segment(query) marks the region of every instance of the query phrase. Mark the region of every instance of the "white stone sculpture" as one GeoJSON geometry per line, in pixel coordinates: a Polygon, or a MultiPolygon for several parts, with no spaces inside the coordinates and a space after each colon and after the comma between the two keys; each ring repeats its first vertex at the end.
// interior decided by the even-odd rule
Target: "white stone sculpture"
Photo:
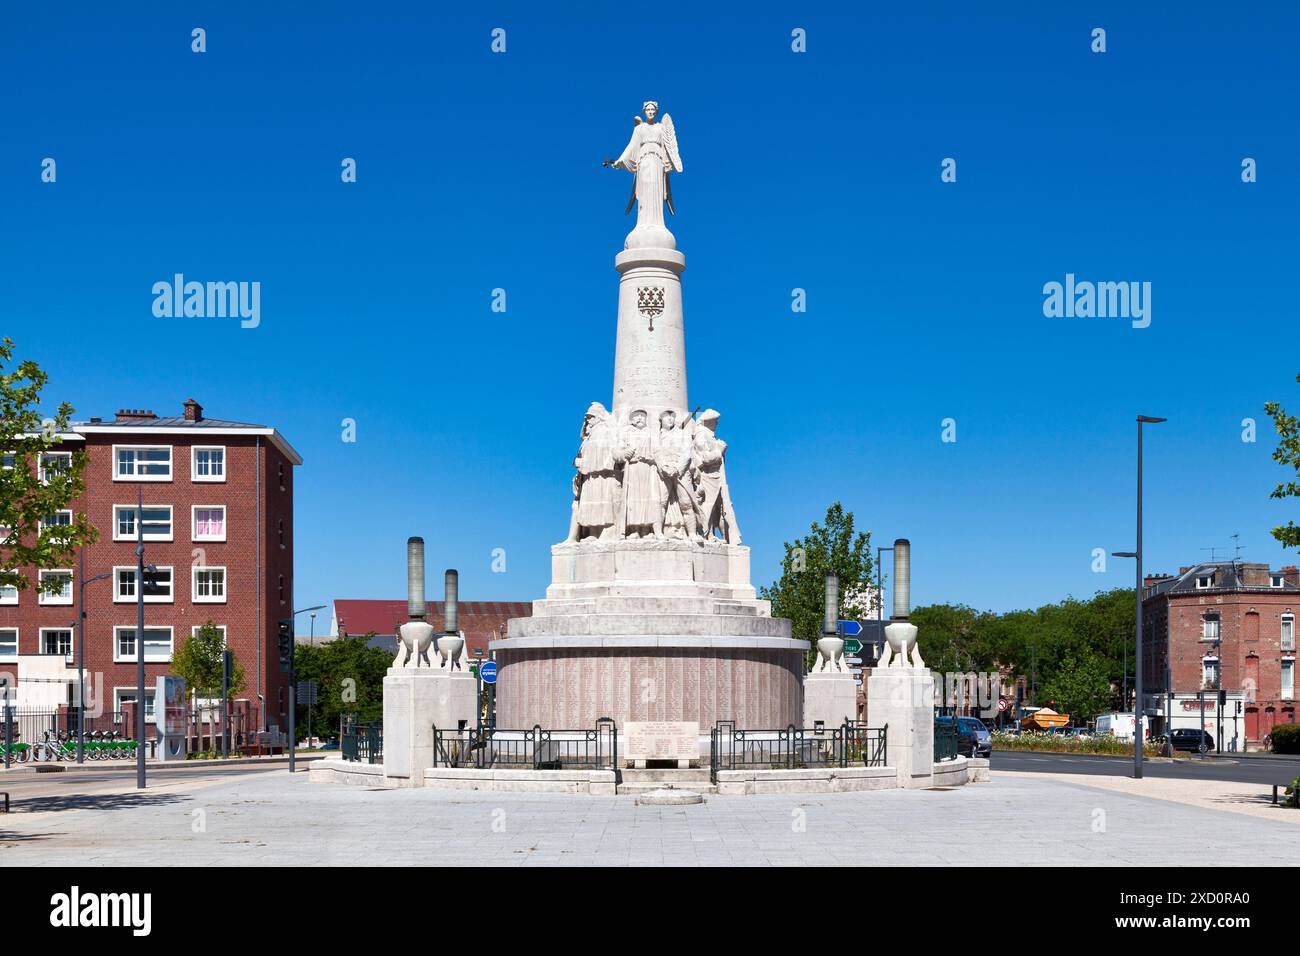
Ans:
{"type": "Polygon", "coordinates": [[[602,404],[593,402],[589,407],[584,418],[580,451],[575,459],[574,498],[568,543],[590,538],[611,538],[616,534],[621,489],[615,453],[618,439],[617,426],[602,404]]]}
{"type": "Polygon", "coordinates": [[[648,427],[646,411],[637,408],[630,414],[628,424],[621,430],[619,446],[614,457],[623,464],[622,506],[618,526],[619,537],[635,539],[643,536],[663,539],[663,514],[661,508],[660,481],[656,465],[653,434],[648,427]]]}
{"type": "Polygon", "coordinates": [[[661,524],[665,521],[670,504],[676,506],[688,540],[699,540],[696,510],[698,506],[692,475],[692,438],[690,433],[678,427],[676,413],[670,409],[660,413],[659,443],[655,451],[655,463],[660,480],[659,509],[662,515],[661,524]]]}
{"type": "Polygon", "coordinates": [[[693,463],[696,473],[696,487],[700,500],[701,530],[706,540],[712,540],[717,532],[729,544],[740,544],[741,540],[726,480],[725,464],[726,442],[716,437],[716,426],[721,414],[710,408],[701,413],[696,420],[693,438],[693,463]]]}
{"type": "Polygon", "coordinates": [[[885,628],[886,642],[878,668],[909,668],[924,669],[925,665],[916,643],[918,630],[908,620],[910,612],[910,543],[905,539],[897,539],[894,546],[894,610],[892,622],[885,628]]]}
{"type": "Polygon", "coordinates": [[[427,610],[424,595],[424,543],[421,537],[410,537],[408,541],[407,563],[408,567],[408,610],[411,620],[398,628],[398,652],[393,664],[396,668],[406,667],[415,655],[415,667],[432,666],[428,653],[433,637],[433,628],[424,620],[427,610]]]}
{"type": "Polygon", "coordinates": [[[638,210],[636,225],[625,241],[625,249],[650,248],[671,250],[676,248],[674,237],[664,224],[663,210],[664,204],[674,214],[669,176],[673,172],[681,173],[683,169],[671,116],[665,113],[658,122],[658,103],[646,100],[643,104],[644,123],[639,116],[634,119],[634,129],[629,143],[617,159],[604,161],[603,166],[626,169],[634,174],[634,187],[628,210],[636,203],[638,210]]]}
{"type": "Polygon", "coordinates": [[[814,669],[813,673],[851,673],[847,665],[844,661],[844,642],[842,638],[830,636],[824,636],[817,641],[818,662],[814,669]]]}

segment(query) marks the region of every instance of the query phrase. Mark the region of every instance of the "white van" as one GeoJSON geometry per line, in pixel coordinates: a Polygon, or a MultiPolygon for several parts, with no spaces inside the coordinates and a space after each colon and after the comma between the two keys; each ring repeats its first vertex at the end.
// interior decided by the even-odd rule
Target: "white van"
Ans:
{"type": "Polygon", "coordinates": [[[1096,720],[1096,735],[1103,737],[1110,736],[1118,739],[1131,741],[1135,734],[1135,715],[1131,712],[1127,713],[1113,712],[1099,715],[1096,720]]]}

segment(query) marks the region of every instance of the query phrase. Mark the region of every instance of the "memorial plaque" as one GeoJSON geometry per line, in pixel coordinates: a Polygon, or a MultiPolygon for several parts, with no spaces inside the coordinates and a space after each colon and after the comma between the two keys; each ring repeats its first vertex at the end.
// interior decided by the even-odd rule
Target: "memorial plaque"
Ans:
{"type": "Polygon", "coordinates": [[[647,761],[672,761],[681,766],[700,759],[699,742],[699,723],[690,721],[647,721],[637,722],[627,721],[624,725],[626,760],[635,766],[643,767],[647,761]]]}

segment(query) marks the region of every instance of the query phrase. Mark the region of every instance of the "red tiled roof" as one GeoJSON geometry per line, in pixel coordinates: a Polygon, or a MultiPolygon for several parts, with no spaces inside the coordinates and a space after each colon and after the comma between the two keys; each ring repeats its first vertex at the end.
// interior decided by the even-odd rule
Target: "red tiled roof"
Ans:
{"type": "MultiPolygon", "coordinates": [[[[397,627],[409,620],[407,600],[334,600],[334,611],[339,633],[360,636],[372,633],[380,636],[395,635],[397,627]]],[[[532,602],[488,602],[460,601],[458,607],[459,627],[465,634],[468,651],[471,657],[480,648],[487,654],[487,642],[500,637],[500,627],[512,618],[532,616],[532,602]]],[[[444,629],[444,601],[428,601],[426,621],[439,633],[444,629]]]]}

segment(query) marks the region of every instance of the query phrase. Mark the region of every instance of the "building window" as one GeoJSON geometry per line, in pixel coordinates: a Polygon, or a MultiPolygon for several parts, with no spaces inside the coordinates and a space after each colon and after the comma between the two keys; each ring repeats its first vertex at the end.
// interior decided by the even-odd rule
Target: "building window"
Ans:
{"type": "Polygon", "coordinates": [[[16,585],[0,585],[0,605],[17,605],[19,602],[19,591],[16,585]]]}
{"type": "Polygon", "coordinates": [[[284,592],[284,575],[278,575],[278,595],[279,601],[282,605],[285,601],[284,592]]]}
{"type": "Polygon", "coordinates": [[[1295,651],[1295,615],[1288,613],[1281,616],[1280,648],[1284,651],[1295,651]]]}
{"type": "MultiPolygon", "coordinates": [[[[146,505],[140,511],[141,530],[144,541],[164,541],[169,542],[173,540],[172,514],[172,505],[146,505]]],[[[114,505],[114,540],[123,541],[137,541],[136,517],[138,508],[128,505],[114,505]]]]}
{"type": "Polygon", "coordinates": [[[225,456],[225,446],[195,446],[193,450],[192,469],[192,480],[196,482],[222,482],[226,481],[225,456]]]}
{"type": "Polygon", "coordinates": [[[1218,689],[1219,684],[1220,662],[1217,657],[1208,657],[1203,659],[1203,678],[1202,682],[1203,688],[1209,690],[1214,689],[1218,689]]]}
{"type": "Polygon", "coordinates": [[[49,477],[56,475],[65,474],[71,471],[72,461],[72,452],[46,452],[41,455],[38,478],[43,484],[47,482],[49,477]]]}
{"type": "Polygon", "coordinates": [[[1203,633],[1202,640],[1207,641],[1220,641],[1220,634],[1221,620],[1218,614],[1211,613],[1203,616],[1203,633]]]}
{"type": "Polygon", "coordinates": [[[73,661],[72,640],[73,633],[71,629],[63,628],[40,628],[40,637],[41,653],[47,655],[62,655],[68,663],[73,661]]]}
{"type": "Polygon", "coordinates": [[[278,520],[277,526],[278,536],[278,544],[281,549],[285,548],[284,535],[284,521],[282,518],[278,520]]]}
{"type": "MultiPolygon", "coordinates": [[[[170,662],[172,654],[172,627],[148,628],[144,629],[144,662],[170,662]]],[[[136,631],[134,627],[114,627],[115,639],[115,662],[136,662],[136,631]]]]}
{"type": "Polygon", "coordinates": [[[114,481],[170,481],[172,477],[172,446],[118,446],[114,445],[114,481]]]}
{"type": "Polygon", "coordinates": [[[1277,574],[1272,574],[1270,577],[1270,586],[1274,588],[1282,588],[1285,584],[1283,575],[1277,574]]]}
{"type": "Polygon", "coordinates": [[[60,588],[57,592],[47,593],[42,590],[38,599],[38,603],[44,605],[71,605],[73,601],[72,581],[74,573],[70,570],[41,570],[38,579],[41,584],[52,580],[60,582],[60,588]]]}
{"type": "Polygon", "coordinates": [[[1212,587],[1214,578],[1213,574],[1196,577],[1195,585],[1197,589],[1207,589],[1212,587]]]}
{"type": "Polygon", "coordinates": [[[16,459],[16,453],[12,452],[6,452],[0,455],[0,470],[11,470],[15,467],[16,459]]]}
{"type": "Polygon", "coordinates": [[[70,527],[73,522],[73,512],[70,510],[61,510],[54,513],[54,514],[41,520],[39,524],[40,531],[43,532],[50,528],[70,527]]]}
{"type": "MultiPolygon", "coordinates": [[[[173,568],[169,566],[159,566],[153,573],[146,571],[143,598],[144,603],[173,603],[173,568]]],[[[114,580],[115,586],[114,603],[130,603],[136,601],[136,567],[114,567],[114,580]]]]}
{"type": "Polygon", "coordinates": [[[226,511],[224,506],[196,506],[192,507],[193,517],[192,540],[197,541],[226,541],[225,515],[226,511]]]}
{"type": "Polygon", "coordinates": [[[14,628],[4,628],[0,630],[0,659],[15,658],[18,656],[18,629],[14,628]]]}
{"type": "Polygon", "coordinates": [[[278,463],[278,477],[279,489],[282,491],[286,490],[285,487],[285,472],[283,463],[278,463]]]}
{"type": "Polygon", "coordinates": [[[1281,687],[1280,696],[1284,699],[1294,699],[1294,684],[1295,662],[1294,658],[1286,658],[1281,661],[1281,687]]]}
{"type": "MultiPolygon", "coordinates": [[[[213,627],[220,631],[222,638],[222,645],[226,647],[227,641],[227,627],[224,625],[213,624],[213,627]]],[[[191,628],[191,636],[197,636],[198,632],[206,625],[193,625],[191,628]]]]}
{"type": "MultiPolygon", "coordinates": [[[[120,714],[122,710],[122,705],[135,703],[137,699],[137,692],[135,688],[115,688],[116,713],[120,714]]],[[[152,723],[154,719],[155,690],[151,688],[146,688],[144,714],[147,723],[152,723]]],[[[135,728],[133,727],[127,730],[128,737],[134,737],[135,728]]]]}
{"type": "Polygon", "coordinates": [[[224,567],[197,566],[193,568],[192,597],[193,603],[224,603],[226,599],[226,571],[224,567]]]}

